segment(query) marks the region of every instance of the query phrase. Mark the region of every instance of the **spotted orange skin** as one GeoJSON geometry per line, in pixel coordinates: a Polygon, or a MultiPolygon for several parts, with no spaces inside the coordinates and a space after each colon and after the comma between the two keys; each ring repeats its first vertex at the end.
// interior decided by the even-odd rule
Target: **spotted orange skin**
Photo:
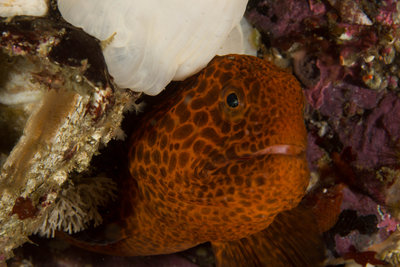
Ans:
{"type": "Polygon", "coordinates": [[[205,69],[193,77],[179,84],[178,94],[166,101],[164,106],[147,116],[139,126],[141,130],[134,133],[131,138],[129,157],[129,169],[131,177],[126,179],[121,194],[123,198],[122,209],[121,240],[102,249],[105,253],[130,256],[164,254],[183,250],[207,241],[232,241],[254,234],[268,227],[278,213],[296,206],[304,194],[309,176],[305,154],[306,132],[303,120],[303,96],[299,84],[292,75],[259,58],[241,55],[230,55],[214,58],[205,69]],[[302,148],[300,153],[253,154],[272,145],[289,145],[302,148]],[[233,92],[238,96],[239,104],[236,108],[227,105],[227,96],[233,92]]]}

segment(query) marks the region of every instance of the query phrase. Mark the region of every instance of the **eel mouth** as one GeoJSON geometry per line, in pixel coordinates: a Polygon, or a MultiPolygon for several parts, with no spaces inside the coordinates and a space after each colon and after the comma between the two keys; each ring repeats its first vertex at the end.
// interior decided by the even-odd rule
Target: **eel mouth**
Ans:
{"type": "Polygon", "coordinates": [[[259,150],[251,154],[252,156],[269,155],[275,154],[290,155],[295,156],[304,153],[306,150],[305,146],[298,145],[294,145],[278,144],[279,145],[274,145],[268,146],[265,148],[261,150],[259,150]]]}
{"type": "Polygon", "coordinates": [[[278,144],[269,146],[250,154],[246,154],[242,156],[239,156],[239,159],[244,160],[248,159],[265,155],[280,155],[297,156],[302,154],[306,152],[306,147],[302,145],[299,145],[278,144]]]}

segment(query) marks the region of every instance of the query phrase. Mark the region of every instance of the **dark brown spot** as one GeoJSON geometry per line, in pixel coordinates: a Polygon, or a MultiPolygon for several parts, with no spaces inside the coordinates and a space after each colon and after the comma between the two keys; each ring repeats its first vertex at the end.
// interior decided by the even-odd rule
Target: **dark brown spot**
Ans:
{"type": "Polygon", "coordinates": [[[253,130],[257,133],[259,133],[263,128],[263,124],[257,124],[256,126],[255,124],[253,130]]]}
{"type": "Polygon", "coordinates": [[[197,87],[196,91],[200,93],[204,91],[206,89],[207,85],[207,80],[203,79],[202,79],[198,87],[197,87]]]}
{"type": "Polygon", "coordinates": [[[236,132],[243,129],[246,125],[246,120],[241,120],[241,121],[235,124],[233,128],[234,131],[236,132]]]}
{"type": "Polygon", "coordinates": [[[173,189],[175,184],[173,181],[171,181],[168,183],[168,187],[171,189],[173,189]]]}
{"type": "Polygon", "coordinates": [[[174,120],[171,119],[170,116],[167,115],[163,120],[161,124],[161,126],[165,127],[166,131],[167,132],[171,132],[173,129],[175,125],[174,120]]]}
{"type": "Polygon", "coordinates": [[[206,104],[205,101],[201,98],[198,98],[194,99],[191,103],[191,107],[193,110],[197,110],[202,108],[207,105],[206,104]]]}
{"type": "Polygon", "coordinates": [[[232,146],[228,148],[225,153],[227,158],[230,159],[234,159],[238,157],[236,153],[236,150],[234,146],[232,146]]]}
{"type": "Polygon", "coordinates": [[[222,196],[223,195],[223,191],[220,189],[218,189],[215,195],[217,197],[222,196]]]}
{"type": "Polygon", "coordinates": [[[157,195],[160,200],[164,201],[165,200],[164,195],[160,192],[159,191],[157,195]]]}
{"type": "Polygon", "coordinates": [[[211,145],[206,145],[203,150],[203,154],[207,154],[211,151],[212,147],[211,145]]]}
{"type": "Polygon", "coordinates": [[[260,150],[264,148],[264,142],[261,140],[258,144],[258,149],[260,149],[260,150]]]}
{"type": "MultiPolygon", "coordinates": [[[[229,166],[227,165],[225,166],[224,166],[219,169],[219,173],[224,174],[225,176],[225,183],[229,183],[230,180],[231,182],[231,178],[229,178],[228,174],[228,170],[229,166]],[[226,180],[229,179],[229,181],[226,180]]],[[[226,158],[224,156],[224,161],[222,162],[226,162],[226,158]]]]}
{"type": "Polygon", "coordinates": [[[151,165],[150,167],[150,171],[155,175],[158,173],[158,169],[155,165],[151,165]]]}
{"type": "Polygon", "coordinates": [[[160,172],[163,177],[165,178],[167,175],[167,173],[164,167],[162,167],[161,169],[160,167],[160,172]]]}
{"type": "Polygon", "coordinates": [[[188,120],[190,116],[190,112],[188,111],[187,106],[184,101],[177,106],[176,110],[176,114],[179,118],[180,125],[181,124],[182,124],[188,120]]]}
{"type": "MultiPolygon", "coordinates": [[[[201,219],[202,221],[202,216],[200,214],[196,213],[194,213],[194,217],[196,217],[196,219],[200,221],[201,219]]],[[[190,216],[189,218],[191,218],[190,216]]]]}
{"type": "Polygon", "coordinates": [[[257,186],[261,186],[265,184],[265,178],[260,176],[259,176],[257,177],[256,177],[255,181],[257,185],[257,186]]]}
{"type": "Polygon", "coordinates": [[[251,202],[243,200],[240,201],[240,202],[243,206],[248,207],[249,207],[253,204],[251,202]]]}
{"type": "Polygon", "coordinates": [[[252,82],[253,84],[254,79],[250,77],[248,77],[244,80],[244,84],[250,89],[252,82]]]}
{"type": "Polygon", "coordinates": [[[229,169],[229,173],[232,175],[237,175],[238,173],[238,169],[240,168],[236,165],[235,165],[231,166],[231,168],[229,169]]]}
{"type": "Polygon", "coordinates": [[[186,148],[190,147],[196,138],[196,137],[197,136],[193,135],[187,139],[186,140],[182,145],[182,149],[186,149],[186,148]]]}
{"type": "Polygon", "coordinates": [[[193,119],[195,124],[199,127],[204,126],[206,123],[207,125],[208,119],[208,115],[207,113],[203,111],[200,111],[196,113],[195,114],[193,119]]]}
{"type": "Polygon", "coordinates": [[[240,218],[241,219],[247,222],[251,221],[251,218],[245,215],[241,215],[240,218]]]}
{"type": "Polygon", "coordinates": [[[240,176],[235,176],[234,181],[237,186],[241,186],[243,183],[243,178],[240,176]]]}
{"type": "Polygon", "coordinates": [[[223,122],[220,110],[217,108],[213,108],[215,109],[210,110],[210,114],[213,121],[215,125],[221,125],[223,122]]]}
{"type": "Polygon", "coordinates": [[[168,171],[170,172],[174,171],[175,167],[176,167],[176,163],[177,159],[176,160],[176,155],[174,152],[170,158],[168,167],[168,171]]]}
{"type": "Polygon", "coordinates": [[[260,90],[261,86],[259,82],[256,80],[254,80],[251,84],[251,89],[249,94],[249,98],[251,102],[257,102],[259,99],[260,90]]]}
{"type": "Polygon", "coordinates": [[[221,220],[218,216],[213,216],[212,218],[211,216],[211,221],[218,222],[222,221],[221,220]]]}
{"type": "Polygon", "coordinates": [[[160,149],[162,150],[166,147],[168,139],[166,135],[165,134],[161,137],[160,144],[160,149]]]}
{"type": "MultiPolygon", "coordinates": [[[[219,153],[215,153],[215,155],[213,152],[213,155],[211,157],[214,162],[218,164],[221,163],[225,162],[226,161],[224,156],[223,155],[219,153]]],[[[221,171],[223,171],[222,169],[221,171]]]]}
{"type": "Polygon", "coordinates": [[[266,147],[270,145],[270,139],[267,137],[265,137],[264,143],[264,147],[266,147]]]}
{"type": "Polygon", "coordinates": [[[180,140],[184,139],[189,136],[192,132],[193,130],[193,126],[190,124],[185,124],[177,128],[173,133],[173,137],[180,140]]]}
{"type": "Polygon", "coordinates": [[[248,150],[250,144],[248,143],[250,142],[244,142],[241,144],[241,148],[244,150],[248,150]]]}
{"type": "Polygon", "coordinates": [[[249,117],[250,121],[255,122],[259,120],[258,115],[256,113],[252,113],[249,117]]]}
{"type": "Polygon", "coordinates": [[[259,194],[255,194],[257,195],[254,195],[254,199],[259,200],[263,199],[261,198],[263,197],[259,194]]]}
{"type": "Polygon", "coordinates": [[[148,133],[147,142],[150,147],[151,147],[156,143],[157,139],[157,132],[153,130],[154,131],[150,131],[149,135],[148,133]]]}
{"type": "Polygon", "coordinates": [[[237,213],[243,213],[244,211],[244,209],[240,207],[238,207],[235,209],[237,213]]]}
{"type": "Polygon", "coordinates": [[[245,180],[246,185],[247,187],[251,187],[252,181],[253,180],[249,177],[248,176],[245,180]]]}
{"type": "Polygon", "coordinates": [[[221,139],[218,135],[216,131],[212,128],[210,127],[206,127],[208,128],[204,128],[201,132],[201,136],[205,137],[204,138],[209,140],[216,144],[220,142],[221,140],[221,139]]]}
{"type": "Polygon", "coordinates": [[[208,77],[213,76],[213,75],[215,71],[215,66],[213,65],[209,65],[205,70],[205,76],[208,77]]]}
{"type": "MultiPolygon", "coordinates": [[[[224,181],[226,185],[231,185],[232,183],[232,178],[231,177],[227,175],[225,178],[224,181]]],[[[227,171],[227,169],[225,170],[227,171]]],[[[227,174],[227,172],[225,173],[227,174]]]]}
{"type": "Polygon", "coordinates": [[[206,215],[209,214],[210,214],[211,210],[209,207],[203,207],[201,210],[202,213],[206,215]]]}
{"type": "Polygon", "coordinates": [[[194,144],[193,146],[194,152],[199,153],[200,153],[202,148],[204,147],[204,141],[200,140],[197,140],[194,144]]]}
{"type": "Polygon", "coordinates": [[[235,188],[233,187],[229,187],[227,191],[229,195],[230,194],[234,194],[235,190],[235,188]]]}
{"type": "Polygon", "coordinates": [[[204,166],[204,170],[215,170],[217,168],[213,163],[209,162],[207,162],[204,166]]]}
{"type": "Polygon", "coordinates": [[[159,151],[158,150],[154,150],[152,154],[152,158],[153,162],[157,164],[158,166],[161,162],[161,155],[159,151]]]}
{"type": "Polygon", "coordinates": [[[257,148],[255,144],[251,144],[250,148],[251,152],[256,152],[257,150],[257,148]]]}
{"type": "Polygon", "coordinates": [[[147,174],[144,168],[142,167],[144,166],[140,166],[139,169],[139,178],[146,178],[147,174]]]}
{"type": "Polygon", "coordinates": [[[213,190],[216,188],[216,184],[213,182],[211,182],[207,185],[213,190]]]}
{"type": "Polygon", "coordinates": [[[277,109],[274,107],[270,109],[269,113],[271,117],[274,117],[276,115],[277,109]]]}
{"type": "Polygon", "coordinates": [[[204,185],[202,185],[201,187],[200,185],[200,190],[204,191],[202,192],[207,192],[208,190],[208,186],[204,185]]]}
{"type": "Polygon", "coordinates": [[[224,121],[221,128],[222,133],[225,134],[229,133],[231,129],[231,126],[228,122],[224,121]]]}
{"type": "Polygon", "coordinates": [[[165,150],[164,149],[163,156],[163,163],[166,164],[167,164],[169,159],[168,152],[165,150]]]}
{"type": "Polygon", "coordinates": [[[224,72],[226,73],[222,73],[220,76],[220,82],[221,84],[225,84],[232,79],[233,75],[231,72],[224,72]]]}
{"type": "Polygon", "coordinates": [[[184,167],[187,163],[189,159],[189,153],[185,152],[181,152],[179,155],[178,160],[180,167],[184,167]]]}
{"type": "Polygon", "coordinates": [[[155,178],[153,176],[149,175],[149,179],[151,184],[155,185],[157,182],[155,178]]]}
{"type": "Polygon", "coordinates": [[[232,65],[229,61],[229,63],[225,63],[221,66],[226,70],[231,70],[232,69],[232,65]]]}
{"type": "Polygon", "coordinates": [[[150,163],[150,151],[148,150],[147,149],[144,153],[144,163],[147,165],[151,164],[150,163]]]}
{"type": "Polygon", "coordinates": [[[239,140],[243,138],[244,136],[244,130],[242,130],[238,132],[233,136],[234,141],[235,140],[239,140]]]}
{"type": "Polygon", "coordinates": [[[207,94],[204,98],[204,100],[207,106],[210,106],[214,104],[219,98],[219,93],[220,89],[218,85],[214,85],[208,92],[207,94]]]}

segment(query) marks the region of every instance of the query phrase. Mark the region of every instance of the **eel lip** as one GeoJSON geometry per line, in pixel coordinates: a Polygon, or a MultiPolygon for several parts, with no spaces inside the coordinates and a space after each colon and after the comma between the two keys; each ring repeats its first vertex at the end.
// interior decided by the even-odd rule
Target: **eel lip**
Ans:
{"type": "Polygon", "coordinates": [[[266,155],[279,155],[279,154],[283,155],[296,156],[301,154],[305,152],[306,150],[305,146],[299,145],[298,145],[276,144],[278,145],[274,145],[268,146],[251,154],[240,157],[240,159],[247,159],[259,156],[266,155]]]}
{"type": "Polygon", "coordinates": [[[252,156],[257,156],[261,155],[274,154],[293,155],[293,156],[298,155],[302,153],[306,150],[304,146],[296,145],[288,145],[282,144],[280,145],[275,145],[267,146],[267,147],[252,154],[252,156]]]}

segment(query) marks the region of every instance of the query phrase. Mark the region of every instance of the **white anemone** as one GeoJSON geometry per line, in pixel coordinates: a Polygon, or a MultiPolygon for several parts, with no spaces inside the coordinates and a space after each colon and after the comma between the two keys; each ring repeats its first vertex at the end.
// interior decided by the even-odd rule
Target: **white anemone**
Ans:
{"type": "MultiPolygon", "coordinates": [[[[87,32],[101,40],[106,40],[115,34],[111,41],[104,49],[104,55],[109,71],[119,86],[153,95],[157,94],[172,80],[182,80],[203,68],[217,53],[227,38],[230,32],[237,35],[239,24],[246,7],[247,0],[84,0],[58,0],[59,9],[64,19],[76,26],[81,27],[87,32]]],[[[224,53],[239,53],[243,45],[238,43],[240,48],[231,44],[227,48],[223,49],[224,53]]],[[[230,40],[239,40],[231,37],[230,40]]]]}

